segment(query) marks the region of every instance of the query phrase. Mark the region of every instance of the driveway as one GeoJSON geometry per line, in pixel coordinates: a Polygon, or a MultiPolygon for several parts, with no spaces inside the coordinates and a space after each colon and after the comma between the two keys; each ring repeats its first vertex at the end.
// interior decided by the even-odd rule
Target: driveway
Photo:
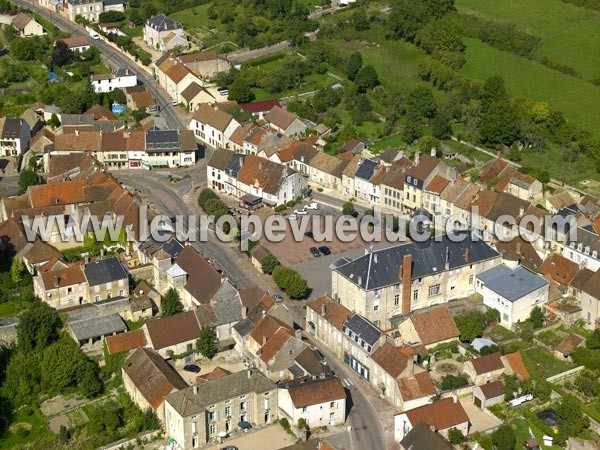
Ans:
{"type": "Polygon", "coordinates": [[[296,441],[282,429],[278,424],[266,428],[236,437],[227,439],[221,444],[208,447],[207,450],[219,450],[228,445],[232,445],[244,450],[277,450],[293,444],[296,441]]]}
{"type": "Polygon", "coordinates": [[[502,421],[486,410],[482,410],[473,403],[472,396],[460,400],[460,402],[468,416],[471,426],[469,433],[470,434],[477,432],[483,432],[487,430],[495,428],[501,425],[502,421]]]}

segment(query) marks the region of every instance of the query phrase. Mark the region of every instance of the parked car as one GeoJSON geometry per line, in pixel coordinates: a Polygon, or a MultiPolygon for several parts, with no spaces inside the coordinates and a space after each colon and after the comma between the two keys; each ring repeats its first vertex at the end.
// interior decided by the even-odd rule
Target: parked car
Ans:
{"type": "Polygon", "coordinates": [[[328,246],[322,246],[317,249],[322,253],[322,254],[327,255],[331,254],[331,251],[328,246]]]}
{"type": "Polygon", "coordinates": [[[319,257],[321,254],[319,250],[315,247],[312,247],[309,249],[313,257],[319,257]]]}
{"type": "Polygon", "coordinates": [[[314,202],[305,206],[304,209],[311,210],[318,210],[319,208],[319,207],[318,203],[314,202]]]}
{"type": "Polygon", "coordinates": [[[177,99],[173,99],[171,104],[174,106],[177,106],[178,104],[177,99]]]}
{"type": "Polygon", "coordinates": [[[291,214],[287,216],[288,220],[296,220],[297,218],[296,214],[291,214]]]}
{"type": "Polygon", "coordinates": [[[273,294],[272,296],[277,303],[283,302],[283,299],[281,295],[277,294],[273,294]]]}
{"type": "Polygon", "coordinates": [[[201,370],[199,366],[194,364],[189,364],[184,366],[184,371],[195,373],[199,373],[201,370]]]}
{"type": "Polygon", "coordinates": [[[314,239],[314,235],[312,231],[307,231],[303,234],[307,237],[311,239],[314,239]]]}
{"type": "Polygon", "coordinates": [[[217,90],[220,95],[225,96],[229,94],[229,91],[227,87],[221,87],[217,88],[217,90]]]}
{"type": "Polygon", "coordinates": [[[222,450],[238,450],[238,447],[230,445],[222,448],[220,449],[222,450]]]}
{"type": "Polygon", "coordinates": [[[295,211],[294,209],[294,214],[301,215],[305,215],[309,213],[304,209],[296,209],[295,211]]]}

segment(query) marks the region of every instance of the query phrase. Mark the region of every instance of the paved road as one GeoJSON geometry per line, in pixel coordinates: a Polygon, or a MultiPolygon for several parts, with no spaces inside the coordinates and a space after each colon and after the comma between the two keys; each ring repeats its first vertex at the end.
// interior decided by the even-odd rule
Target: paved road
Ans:
{"type": "MultiPolygon", "coordinates": [[[[161,114],[166,120],[169,126],[173,129],[187,129],[189,124],[186,120],[186,114],[182,111],[177,111],[171,104],[171,99],[166,92],[159,87],[155,82],[148,79],[148,72],[140,65],[134,62],[101,40],[91,40],[92,45],[98,48],[101,54],[112,68],[123,67],[129,67],[132,72],[135,73],[139,81],[144,83],[149,92],[151,93],[161,106],[161,114]]],[[[61,29],[75,35],[89,35],[83,27],[53,12],[29,1],[19,0],[14,0],[13,3],[26,8],[32,9],[61,29]]]]}

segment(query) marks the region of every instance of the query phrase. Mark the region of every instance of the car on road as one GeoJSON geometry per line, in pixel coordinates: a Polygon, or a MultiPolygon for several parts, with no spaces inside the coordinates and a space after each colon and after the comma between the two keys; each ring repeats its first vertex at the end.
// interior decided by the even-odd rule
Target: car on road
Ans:
{"type": "Polygon", "coordinates": [[[321,253],[316,247],[312,247],[309,249],[313,257],[318,257],[322,254],[321,253]]]}
{"type": "Polygon", "coordinates": [[[229,94],[229,91],[227,87],[221,87],[217,88],[217,91],[220,95],[225,96],[229,94]]]}
{"type": "Polygon", "coordinates": [[[318,203],[314,202],[309,204],[304,207],[305,210],[318,210],[319,208],[319,207],[318,203]]]}
{"type": "Polygon", "coordinates": [[[317,249],[322,253],[322,254],[327,255],[331,254],[331,251],[328,246],[322,246],[317,249]]]}
{"type": "Polygon", "coordinates": [[[238,450],[238,447],[234,446],[229,445],[231,446],[222,447],[221,450],[238,450]]]}
{"type": "Polygon", "coordinates": [[[184,366],[184,371],[195,373],[199,373],[201,370],[199,366],[195,364],[189,364],[184,366]]]}
{"type": "Polygon", "coordinates": [[[296,209],[295,211],[294,209],[294,214],[299,215],[307,215],[308,213],[309,212],[304,209],[296,209]]]}
{"type": "Polygon", "coordinates": [[[314,235],[312,231],[307,231],[303,234],[307,237],[311,239],[314,239],[314,235]]]}
{"type": "Polygon", "coordinates": [[[288,220],[296,220],[297,218],[296,214],[291,214],[287,216],[288,220]]]}
{"type": "Polygon", "coordinates": [[[171,103],[173,106],[177,106],[178,104],[177,100],[175,99],[173,99],[171,103]]]}
{"type": "Polygon", "coordinates": [[[283,302],[283,299],[281,295],[277,294],[273,294],[272,297],[274,298],[275,302],[279,303],[283,302]]]}

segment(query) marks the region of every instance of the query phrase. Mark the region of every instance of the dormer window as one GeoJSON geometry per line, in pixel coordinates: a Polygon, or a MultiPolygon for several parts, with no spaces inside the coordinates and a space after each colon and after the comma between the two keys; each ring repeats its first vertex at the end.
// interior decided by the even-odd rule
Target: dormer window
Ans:
{"type": "Polygon", "coordinates": [[[412,177],[411,176],[407,176],[407,181],[410,183],[412,181],[412,177]]]}

